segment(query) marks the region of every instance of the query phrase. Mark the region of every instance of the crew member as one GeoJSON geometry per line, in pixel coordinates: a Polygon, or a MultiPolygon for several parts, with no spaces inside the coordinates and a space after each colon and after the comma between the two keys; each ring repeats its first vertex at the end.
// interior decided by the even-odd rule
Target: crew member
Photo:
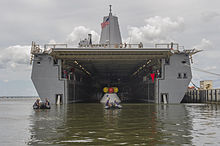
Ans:
{"type": "Polygon", "coordinates": [[[118,106],[119,104],[116,99],[116,97],[114,101],[114,106],[118,106]]]}
{"type": "Polygon", "coordinates": [[[34,104],[33,107],[35,109],[39,109],[40,107],[40,99],[37,99],[34,104]]]}
{"type": "Polygon", "coordinates": [[[143,43],[141,42],[140,41],[139,48],[143,48],[143,43]]]}
{"type": "Polygon", "coordinates": [[[111,104],[109,103],[110,99],[109,97],[108,97],[105,105],[111,107],[111,104]]]}
{"type": "Polygon", "coordinates": [[[45,102],[45,106],[46,108],[50,108],[50,103],[48,99],[46,97],[45,102]]]}
{"type": "Polygon", "coordinates": [[[128,47],[127,46],[126,42],[125,44],[124,42],[124,48],[128,47]]]}

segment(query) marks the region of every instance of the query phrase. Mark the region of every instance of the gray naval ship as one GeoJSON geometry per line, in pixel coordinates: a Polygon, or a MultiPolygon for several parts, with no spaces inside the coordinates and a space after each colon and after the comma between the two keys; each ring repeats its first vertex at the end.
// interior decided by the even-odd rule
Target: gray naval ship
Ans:
{"type": "Polygon", "coordinates": [[[43,100],[47,97],[52,104],[63,104],[77,102],[99,102],[108,97],[108,90],[104,94],[103,89],[114,87],[117,87],[118,93],[114,93],[118,100],[125,102],[168,103],[181,103],[192,77],[191,68],[191,61],[192,55],[198,52],[195,49],[191,50],[179,49],[181,48],[177,43],[157,44],[153,47],[146,47],[140,42],[137,44],[131,44],[123,43],[121,37],[119,25],[117,16],[112,16],[111,5],[109,15],[104,17],[103,20],[100,40],[99,44],[93,44],[92,39],[92,35],[88,33],[88,38],[79,42],[78,47],[68,47],[67,44],[45,44],[44,48],[32,41],[31,53],[32,73],[31,78],[39,96],[43,100]]]}

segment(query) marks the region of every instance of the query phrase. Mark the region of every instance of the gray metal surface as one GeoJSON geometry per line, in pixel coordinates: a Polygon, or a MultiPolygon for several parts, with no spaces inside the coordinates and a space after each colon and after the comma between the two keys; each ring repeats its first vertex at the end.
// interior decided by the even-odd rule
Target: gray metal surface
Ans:
{"type": "Polygon", "coordinates": [[[103,22],[105,22],[108,17],[109,19],[109,24],[107,25],[103,28],[102,29],[101,33],[100,44],[121,44],[122,42],[119,26],[118,22],[118,18],[116,16],[112,16],[112,14],[110,11],[109,16],[105,16],[103,19],[103,22]]]}
{"type": "MultiPolygon", "coordinates": [[[[54,64],[53,58],[51,56],[44,54],[39,54],[34,56],[31,78],[36,89],[38,94],[42,100],[45,100],[45,98],[48,98],[52,104],[56,104],[55,103],[56,94],[62,94],[64,99],[66,99],[65,88],[65,84],[64,80],[60,80],[60,71],[61,63],[59,62],[58,64],[54,64]]],[[[66,101],[67,100],[63,100],[64,104],[66,101]]]]}
{"type": "Polygon", "coordinates": [[[163,60],[162,69],[163,74],[161,79],[158,79],[157,87],[158,89],[158,96],[157,94],[158,101],[155,101],[159,103],[161,102],[161,95],[163,94],[167,94],[168,96],[168,103],[180,103],[184,96],[187,90],[187,88],[191,80],[192,76],[189,57],[187,54],[175,54],[170,57],[169,63],[166,63],[165,60],[163,60]],[[181,76],[179,79],[179,74],[181,74],[181,76]],[[185,79],[184,74],[186,74],[186,78],[185,79]]]}

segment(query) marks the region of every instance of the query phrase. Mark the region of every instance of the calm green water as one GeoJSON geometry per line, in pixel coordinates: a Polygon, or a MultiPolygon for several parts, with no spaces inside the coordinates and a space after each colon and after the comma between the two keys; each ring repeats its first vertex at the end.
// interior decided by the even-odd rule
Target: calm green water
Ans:
{"type": "Polygon", "coordinates": [[[145,104],[122,104],[124,109],[110,110],[105,110],[101,104],[72,104],[64,106],[54,106],[49,110],[33,110],[32,105],[35,99],[0,99],[0,145],[10,145],[15,146],[22,145],[179,145],[183,144],[190,145],[220,145],[220,105],[200,104],[185,104],[167,105],[145,104]]]}

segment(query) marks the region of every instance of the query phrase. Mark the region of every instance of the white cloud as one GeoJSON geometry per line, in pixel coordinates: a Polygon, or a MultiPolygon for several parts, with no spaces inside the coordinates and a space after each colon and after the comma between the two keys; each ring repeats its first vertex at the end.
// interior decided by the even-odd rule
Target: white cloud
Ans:
{"type": "Polygon", "coordinates": [[[28,68],[27,64],[29,63],[30,59],[30,46],[25,46],[15,45],[17,46],[12,46],[2,49],[1,48],[0,61],[0,69],[15,69],[15,68],[19,69],[19,68],[24,66],[26,70],[27,66],[28,68]]]}
{"type": "Polygon", "coordinates": [[[90,29],[91,28],[87,28],[84,26],[78,26],[74,28],[72,32],[68,35],[66,41],[69,43],[73,45],[77,45],[78,44],[80,40],[82,40],[86,38],[88,38],[88,34],[92,34],[92,39],[93,43],[98,43],[99,41],[100,35],[96,32],[95,31],[90,29]]]}
{"type": "Polygon", "coordinates": [[[126,41],[132,43],[136,43],[140,42],[147,43],[157,43],[168,42],[173,41],[172,35],[176,32],[182,32],[184,29],[184,19],[181,17],[176,18],[178,19],[173,20],[169,17],[165,17],[155,16],[156,17],[151,17],[145,20],[146,25],[139,27],[132,27],[130,26],[128,27],[130,39],[129,37],[126,41]]]}

